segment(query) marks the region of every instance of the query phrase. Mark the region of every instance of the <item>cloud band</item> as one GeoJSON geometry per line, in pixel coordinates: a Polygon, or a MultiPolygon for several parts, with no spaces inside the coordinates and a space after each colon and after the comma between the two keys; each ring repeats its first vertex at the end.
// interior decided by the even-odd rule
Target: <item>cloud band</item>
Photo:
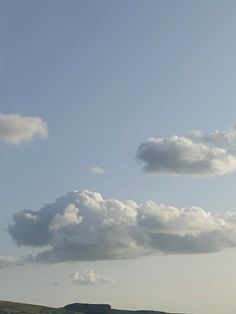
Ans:
{"type": "Polygon", "coordinates": [[[55,203],[49,204],[37,211],[27,210],[15,213],[13,221],[9,226],[9,231],[12,237],[18,245],[35,246],[45,248],[34,259],[38,261],[53,262],[133,258],[140,256],[159,253],[164,254],[188,254],[214,252],[227,248],[236,246],[236,226],[233,214],[223,215],[213,215],[199,207],[179,208],[158,204],[152,201],[139,204],[133,201],[122,201],[115,199],[104,199],[100,193],[85,190],[80,192],[71,192],[61,198],[57,199],[55,203]]]}

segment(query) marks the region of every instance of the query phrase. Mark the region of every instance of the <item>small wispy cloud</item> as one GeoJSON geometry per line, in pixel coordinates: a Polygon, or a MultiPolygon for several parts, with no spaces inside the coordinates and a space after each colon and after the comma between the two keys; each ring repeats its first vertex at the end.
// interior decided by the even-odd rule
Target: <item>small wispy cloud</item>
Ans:
{"type": "Polygon", "coordinates": [[[83,273],[78,272],[78,271],[72,274],[71,277],[73,283],[80,286],[90,285],[105,284],[112,284],[113,282],[111,279],[105,276],[94,273],[96,272],[92,269],[88,269],[90,270],[87,270],[83,273]]]}
{"type": "Polygon", "coordinates": [[[14,145],[30,142],[34,137],[45,138],[48,136],[48,132],[47,125],[41,118],[37,117],[28,117],[22,116],[18,114],[0,114],[0,141],[4,142],[8,144],[16,144],[14,145]]]}
{"type": "Polygon", "coordinates": [[[16,263],[16,259],[14,257],[10,256],[0,256],[0,269],[2,268],[11,267],[9,266],[14,266],[16,263]]]}
{"type": "Polygon", "coordinates": [[[89,168],[89,172],[93,174],[100,175],[104,174],[105,173],[105,169],[101,167],[97,166],[93,166],[89,168]]]}

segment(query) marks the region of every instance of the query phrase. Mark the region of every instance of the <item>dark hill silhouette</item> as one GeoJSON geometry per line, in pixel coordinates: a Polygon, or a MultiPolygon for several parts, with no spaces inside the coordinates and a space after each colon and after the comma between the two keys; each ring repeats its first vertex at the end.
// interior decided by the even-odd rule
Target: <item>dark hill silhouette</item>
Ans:
{"type": "Polygon", "coordinates": [[[92,304],[76,303],[67,305],[63,308],[55,308],[38,305],[20,303],[5,301],[0,301],[0,314],[171,314],[166,312],[156,311],[141,310],[137,311],[125,310],[112,309],[109,304],[92,304]]]}
{"type": "Polygon", "coordinates": [[[76,312],[81,312],[85,314],[171,314],[169,313],[160,311],[140,310],[124,310],[112,309],[110,305],[108,304],[94,304],[78,303],[74,303],[66,306],[63,308],[65,309],[76,312]]]}
{"type": "Polygon", "coordinates": [[[106,304],[93,304],[79,303],[76,303],[65,306],[64,309],[65,309],[76,312],[81,312],[87,314],[104,314],[108,313],[110,314],[112,310],[110,305],[106,304]]]}

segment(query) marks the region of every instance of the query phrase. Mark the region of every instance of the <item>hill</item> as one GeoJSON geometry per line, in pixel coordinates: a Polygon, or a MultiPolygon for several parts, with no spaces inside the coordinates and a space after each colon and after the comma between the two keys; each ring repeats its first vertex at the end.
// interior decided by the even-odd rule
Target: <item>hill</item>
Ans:
{"type": "Polygon", "coordinates": [[[5,301],[0,301],[0,314],[169,314],[165,312],[156,311],[140,310],[136,311],[126,310],[122,310],[112,309],[110,305],[106,304],[92,304],[76,303],[67,305],[63,308],[59,308],[45,307],[46,306],[28,304],[11,302],[5,301]]]}
{"type": "Polygon", "coordinates": [[[79,303],[76,303],[65,306],[65,310],[66,309],[76,312],[78,311],[87,314],[169,314],[165,312],[156,311],[142,310],[122,310],[112,309],[110,305],[108,304],[89,304],[79,303]]]}
{"type": "Polygon", "coordinates": [[[48,307],[37,305],[28,304],[11,302],[5,301],[0,301],[0,314],[73,314],[77,314],[80,312],[75,312],[64,309],[60,309],[48,307]]]}

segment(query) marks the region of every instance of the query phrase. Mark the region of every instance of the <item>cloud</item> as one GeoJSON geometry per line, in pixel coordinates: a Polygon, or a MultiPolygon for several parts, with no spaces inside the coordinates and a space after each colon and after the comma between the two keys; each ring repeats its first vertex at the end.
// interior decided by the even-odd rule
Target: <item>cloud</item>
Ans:
{"type": "Polygon", "coordinates": [[[76,225],[82,222],[83,221],[83,217],[79,216],[79,209],[74,206],[76,205],[72,204],[69,204],[65,209],[63,214],[56,214],[51,223],[50,224],[49,229],[53,231],[60,229],[65,226],[70,225],[76,225]]]}
{"type": "Polygon", "coordinates": [[[228,130],[224,131],[216,130],[208,134],[204,134],[204,133],[198,130],[192,130],[190,134],[190,136],[194,141],[198,141],[211,145],[226,149],[226,150],[234,155],[235,155],[236,151],[236,126],[233,127],[228,130]]]}
{"type": "Polygon", "coordinates": [[[112,284],[113,282],[110,278],[94,273],[96,272],[92,269],[88,269],[90,270],[87,270],[83,273],[82,274],[79,272],[78,271],[72,274],[71,277],[73,283],[80,286],[90,285],[105,284],[112,284]]]}
{"type": "Polygon", "coordinates": [[[216,131],[209,134],[204,134],[200,131],[193,131],[186,137],[173,136],[167,139],[159,138],[150,138],[141,143],[137,149],[136,158],[144,164],[144,171],[150,173],[154,173],[176,175],[192,175],[198,176],[221,175],[232,172],[236,170],[236,127],[226,131],[216,131]]]}
{"type": "Polygon", "coordinates": [[[34,247],[41,247],[42,251],[32,259],[49,263],[71,261],[84,261],[131,258],[158,253],[160,254],[181,253],[188,254],[214,252],[236,246],[236,222],[234,213],[220,214],[214,215],[198,207],[178,208],[149,201],[144,203],[137,203],[133,201],[122,201],[115,199],[104,199],[100,193],[85,190],[80,192],[71,192],[56,200],[55,203],[49,204],[37,211],[27,210],[19,211],[13,216],[13,220],[9,227],[9,232],[17,244],[34,247]]]}
{"type": "Polygon", "coordinates": [[[101,168],[103,167],[96,166],[91,167],[89,169],[90,173],[91,173],[95,174],[100,175],[105,173],[105,169],[101,168]]]}
{"type": "Polygon", "coordinates": [[[16,259],[14,257],[8,256],[0,256],[0,269],[3,268],[4,268],[15,265],[16,263],[16,259]]]}
{"type": "Polygon", "coordinates": [[[18,144],[27,143],[31,141],[31,139],[35,137],[46,138],[48,134],[47,126],[45,122],[41,118],[37,117],[26,117],[16,114],[0,114],[0,141],[10,144],[18,144]]]}

